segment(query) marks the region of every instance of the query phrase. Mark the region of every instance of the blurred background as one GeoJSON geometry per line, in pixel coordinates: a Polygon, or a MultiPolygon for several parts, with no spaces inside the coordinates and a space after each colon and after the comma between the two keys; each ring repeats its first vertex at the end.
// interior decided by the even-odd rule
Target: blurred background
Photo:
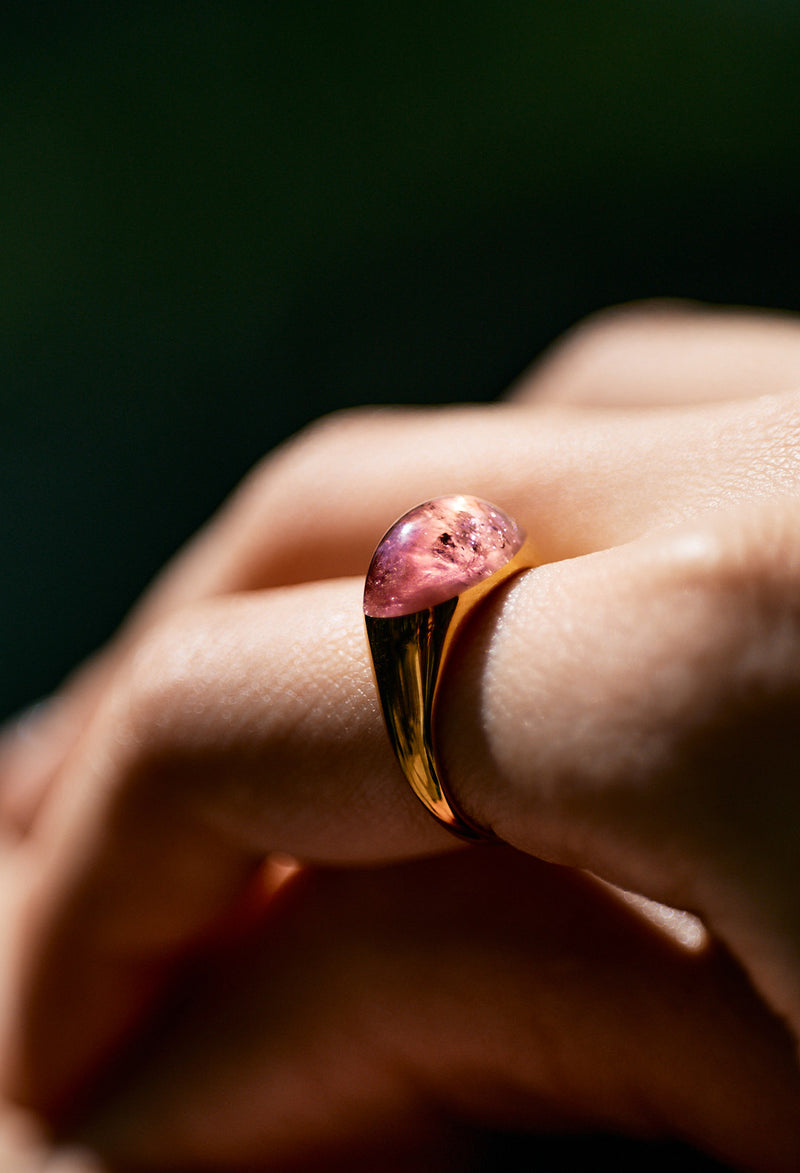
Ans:
{"type": "Polygon", "coordinates": [[[800,6],[789,0],[612,0],[604,3],[440,0],[437,4],[219,0],[95,3],[4,0],[0,34],[0,716],[49,691],[69,668],[109,633],[152,575],[263,453],[322,412],[363,403],[430,403],[493,398],[558,334],[588,312],[627,298],[670,296],[797,309],[800,6]]]}
{"type": "Polygon", "coordinates": [[[789,0],[613,0],[604,3],[441,0],[437,4],[219,0],[96,3],[5,0],[0,30],[0,716],[36,698],[109,633],[158,567],[203,520],[258,457],[317,415],[348,404],[469,401],[494,397],[547,343],[582,315],[614,301],[656,295],[800,308],[798,199],[800,7],[789,0]]]}

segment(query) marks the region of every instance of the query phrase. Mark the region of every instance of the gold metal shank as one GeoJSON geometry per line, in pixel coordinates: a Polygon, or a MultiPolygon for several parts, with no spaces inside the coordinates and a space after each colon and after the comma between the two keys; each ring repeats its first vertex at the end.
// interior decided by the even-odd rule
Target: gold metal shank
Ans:
{"type": "Polygon", "coordinates": [[[537,564],[531,543],[527,540],[514,557],[494,574],[450,600],[407,615],[385,618],[364,616],[372,656],[374,675],[390,740],[400,765],[415,794],[438,821],[461,838],[474,842],[493,838],[491,833],[475,824],[455,806],[447,791],[437,759],[435,730],[437,704],[444,667],[454,640],[463,623],[485,597],[516,574],[537,564]]]}

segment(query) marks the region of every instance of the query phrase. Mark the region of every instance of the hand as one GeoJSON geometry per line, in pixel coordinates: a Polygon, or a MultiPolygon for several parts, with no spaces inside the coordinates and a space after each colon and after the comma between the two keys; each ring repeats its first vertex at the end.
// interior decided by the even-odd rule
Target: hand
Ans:
{"type": "MultiPolygon", "coordinates": [[[[532,981],[542,946],[608,971],[605,1011],[652,1007],[647,984],[670,1006],[670,1033],[686,1007],[725,1041],[718,1070],[747,1101],[750,1077],[768,1095],[754,1098],[764,1168],[794,1167],[799,1152],[796,1062],[773,1012],[800,1033],[797,800],[793,782],[798,673],[797,557],[798,395],[792,390],[800,332],[790,320],[667,310],[630,312],[591,324],[560,348],[507,405],[428,412],[359,413],[324,423],[268,461],[151,592],[118,640],[77,678],[47,712],[30,750],[9,743],[2,768],[7,813],[25,831],[9,860],[5,1078],[17,1097],[52,1112],[86,1089],[181,980],[188,953],[219,957],[223,975],[237,960],[229,937],[237,917],[247,954],[324,906],[338,932],[313,938],[308,953],[325,973],[365,954],[360,898],[380,876],[395,919],[404,888],[427,892],[426,868],[439,868],[443,894],[465,874],[498,907],[501,889],[526,895],[508,936],[521,960],[508,981],[496,974],[496,1003],[506,1009],[531,982],[533,1006],[544,1004],[543,985],[532,981]],[[253,903],[253,878],[268,852],[283,850],[313,865],[364,865],[448,852],[455,846],[416,803],[392,761],[373,695],[360,616],[360,577],[380,533],[409,504],[459,487],[496,501],[526,525],[548,565],[519,578],[476,617],[448,674],[440,738],[449,780],[460,806],[518,849],[594,873],[666,903],[695,909],[747,973],[757,994],[711,950],[666,966],[661,985],[635,915],[588,880],[501,852],[488,872],[480,851],[369,873],[312,873],[253,903]],[[540,891],[569,905],[575,884],[589,916],[626,928],[587,936],[576,913],[539,940],[540,891]],[[622,940],[643,964],[620,967],[603,942],[622,940]],[[679,975],[702,973],[700,999],[679,975]],[[509,888],[508,858],[524,870],[509,888]]],[[[700,1073],[685,1104],[634,1057],[645,1024],[637,1018],[611,1074],[603,1120],[635,1132],[652,1122],[758,1168],[735,1111],[728,1120],[702,1062],[702,1031],[679,1032],[681,1066],[700,1073]],[[643,1098],[630,1112],[630,1079],[643,1098]]],[[[486,1053],[452,1065],[439,1099],[456,1107],[464,1069],[480,1072],[485,1094],[505,1070],[533,1124],[545,1094],[570,1123],[590,1119],[607,1076],[599,1058],[582,1074],[577,1046],[569,1048],[560,1080],[544,1070],[535,1019],[517,1068],[490,1030],[486,1053]]],[[[136,1074],[134,1097],[151,1081],[166,1107],[146,1139],[148,1161],[180,1162],[181,1120],[199,1120],[233,1067],[211,1064],[187,1113],[162,1092],[187,1043],[179,1025],[136,1074]]],[[[462,924],[442,969],[450,979],[493,926],[464,924],[473,903],[442,898],[438,916],[462,924]]],[[[438,1053],[425,1033],[410,1072],[415,1088],[435,1086],[438,1053]]],[[[235,1119],[247,1160],[266,1129],[264,1101],[235,1119]]],[[[392,950],[412,969],[432,931],[424,916],[392,950]]],[[[564,986],[564,1031],[592,995],[583,978],[564,986]]],[[[286,1124],[287,1147],[307,1135],[309,1100],[299,1093],[286,1124]]],[[[306,1080],[313,1078],[314,1049],[297,1043],[294,1060],[306,1080]]],[[[278,985],[298,976],[291,949],[281,949],[278,985]]],[[[457,1014],[448,1028],[456,1051],[465,1031],[457,1014]]],[[[253,994],[242,991],[241,1020],[248,1023],[253,994]]],[[[274,1022],[259,1036],[268,1057],[274,1022]]],[[[106,1132],[122,1151],[136,1141],[106,1132]]],[[[351,1102],[349,1081],[332,1103],[351,1102]]],[[[373,1087],[363,1066],[354,1083],[373,1087]]],[[[389,1047],[388,1068],[405,1058],[389,1047]]]]}

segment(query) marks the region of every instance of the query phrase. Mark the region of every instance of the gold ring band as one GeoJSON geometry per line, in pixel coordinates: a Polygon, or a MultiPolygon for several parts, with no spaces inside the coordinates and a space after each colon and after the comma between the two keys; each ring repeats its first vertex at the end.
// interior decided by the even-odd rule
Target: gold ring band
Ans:
{"type": "Polygon", "coordinates": [[[465,840],[476,841],[493,837],[463,814],[448,794],[436,751],[436,709],[444,667],[454,640],[465,619],[486,596],[514,574],[537,564],[533,550],[520,526],[496,506],[475,497],[460,495],[436,498],[406,513],[389,529],[377,547],[367,575],[364,597],[365,621],[376,683],[389,738],[399,763],[414,792],[438,822],[465,840]]]}

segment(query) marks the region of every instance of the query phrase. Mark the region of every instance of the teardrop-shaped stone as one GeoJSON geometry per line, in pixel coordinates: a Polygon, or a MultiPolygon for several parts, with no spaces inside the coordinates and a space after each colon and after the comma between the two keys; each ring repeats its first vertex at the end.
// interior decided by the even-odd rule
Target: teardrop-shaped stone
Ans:
{"type": "Polygon", "coordinates": [[[364,614],[377,618],[387,618],[414,613],[446,601],[493,574],[514,557],[524,543],[525,533],[514,520],[494,505],[473,496],[455,495],[435,498],[409,511],[389,529],[377,547],[367,574],[364,597],[364,614]]]}

